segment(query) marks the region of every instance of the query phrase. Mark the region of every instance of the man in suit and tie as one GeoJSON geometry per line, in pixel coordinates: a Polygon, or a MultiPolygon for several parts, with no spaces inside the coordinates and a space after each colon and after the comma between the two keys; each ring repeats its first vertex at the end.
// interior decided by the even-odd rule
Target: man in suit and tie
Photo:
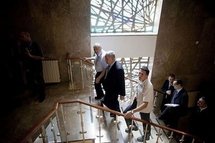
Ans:
{"type": "Polygon", "coordinates": [[[157,95],[154,102],[154,106],[153,111],[156,116],[159,116],[162,111],[165,111],[163,110],[167,107],[165,105],[166,103],[170,103],[171,101],[171,97],[172,99],[174,89],[173,84],[174,79],[175,81],[175,74],[171,73],[168,75],[168,79],[165,80],[161,88],[161,91],[164,93],[158,94],[158,97],[157,95]]]}
{"type": "Polygon", "coordinates": [[[173,95],[174,89],[173,82],[175,79],[175,75],[171,73],[171,75],[170,73],[167,80],[164,81],[166,82],[164,82],[162,87],[161,90],[165,93],[167,94],[163,95],[164,96],[161,104],[161,111],[162,111],[166,108],[165,105],[166,103],[170,103],[171,101],[171,99],[173,95]]]}
{"type": "Polygon", "coordinates": [[[180,117],[185,115],[187,111],[188,105],[188,95],[186,90],[184,89],[182,80],[176,79],[178,80],[174,80],[173,85],[175,90],[174,90],[172,99],[171,100],[171,105],[166,108],[165,109],[161,114],[159,118],[159,119],[163,120],[165,124],[171,126],[169,127],[177,128],[178,121],[180,117]],[[172,105],[174,106],[171,106],[172,105]]]}
{"type": "MultiPolygon", "coordinates": [[[[113,110],[120,112],[120,108],[118,98],[118,96],[120,96],[120,100],[124,100],[125,92],[125,83],[124,74],[124,70],[122,66],[116,59],[114,51],[107,51],[105,57],[106,62],[108,65],[108,67],[104,76],[104,81],[103,86],[104,84],[105,95],[103,99],[101,101],[104,105],[113,110]]],[[[111,117],[116,117],[115,115],[111,114],[111,117]]]]}

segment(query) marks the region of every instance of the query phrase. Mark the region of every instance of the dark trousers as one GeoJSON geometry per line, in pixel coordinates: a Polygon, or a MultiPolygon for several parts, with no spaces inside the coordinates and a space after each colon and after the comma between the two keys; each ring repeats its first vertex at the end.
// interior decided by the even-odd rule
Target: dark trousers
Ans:
{"type": "MultiPolygon", "coordinates": [[[[123,113],[127,113],[127,112],[136,108],[137,104],[136,98],[132,101],[134,102],[126,107],[126,108],[123,112],[123,113]]],[[[126,123],[128,127],[131,125],[132,125],[132,120],[130,119],[125,119],[126,123]]],[[[133,122],[133,125],[136,126],[135,122],[133,122]]]]}
{"type": "MultiPolygon", "coordinates": [[[[126,107],[126,109],[122,112],[125,113],[136,108],[137,106],[137,102],[136,98],[135,98],[132,104],[126,107]]],[[[140,116],[142,120],[146,120],[146,121],[150,122],[150,113],[141,113],[140,111],[140,116]]],[[[150,136],[151,128],[151,127],[148,123],[146,134],[146,136],[150,136]]],[[[126,121],[127,126],[130,127],[128,126],[132,124],[132,120],[130,119],[125,119],[126,121]]],[[[144,124],[143,122],[143,130],[145,133],[146,126],[145,122],[144,124]]],[[[136,126],[135,122],[133,122],[133,125],[136,126]]]]}
{"type": "Polygon", "coordinates": [[[165,104],[167,103],[171,103],[172,96],[171,95],[167,95],[165,94],[163,98],[163,100],[161,106],[161,112],[163,112],[164,111],[166,107],[165,104]]]}
{"type": "Polygon", "coordinates": [[[116,95],[105,94],[104,98],[102,98],[101,103],[102,104],[103,104],[110,109],[113,110],[120,112],[121,112],[119,102],[117,97],[118,97],[117,93],[116,95]],[[115,96],[117,98],[108,98],[111,96],[115,96]]]}
{"type": "MultiPolygon", "coordinates": [[[[146,120],[146,121],[150,122],[150,113],[144,113],[140,112],[140,116],[142,120],[146,120]]],[[[148,124],[146,132],[146,136],[150,136],[151,130],[151,126],[152,125],[148,124]]],[[[143,125],[143,130],[145,134],[146,124],[145,123],[141,124],[143,125]]]]}
{"type": "Polygon", "coordinates": [[[104,96],[104,93],[102,87],[103,77],[98,84],[97,82],[96,84],[96,79],[101,73],[102,72],[97,72],[95,76],[95,79],[94,84],[97,97],[99,97],[99,98],[104,96]]]}
{"type": "Polygon", "coordinates": [[[41,72],[37,71],[39,72],[28,71],[30,72],[27,72],[27,81],[28,87],[32,92],[33,96],[35,96],[39,101],[43,101],[44,100],[46,95],[45,94],[45,83],[43,78],[43,74],[41,70],[41,72]]]}
{"type": "Polygon", "coordinates": [[[159,118],[159,119],[163,120],[164,123],[169,126],[173,128],[177,128],[178,120],[182,115],[183,115],[181,109],[180,111],[178,107],[166,107],[165,109],[161,114],[159,118]]]}

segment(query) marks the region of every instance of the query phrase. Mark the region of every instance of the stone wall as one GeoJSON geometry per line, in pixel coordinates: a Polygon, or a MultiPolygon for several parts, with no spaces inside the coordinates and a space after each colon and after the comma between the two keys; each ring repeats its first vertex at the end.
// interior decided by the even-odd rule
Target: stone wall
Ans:
{"type": "Polygon", "coordinates": [[[215,19],[212,11],[208,9],[203,1],[197,0],[173,0],[164,0],[163,5],[158,36],[157,39],[157,43],[155,51],[154,63],[153,66],[152,81],[156,89],[160,89],[163,82],[167,77],[169,73],[176,73],[176,78],[180,78],[184,81],[184,85],[187,90],[199,90],[203,84],[211,84],[211,81],[214,81],[215,65],[215,31],[214,27],[215,23],[215,19]]]}
{"type": "Polygon", "coordinates": [[[90,1],[86,0],[38,0],[34,1],[30,0],[17,0],[13,1],[5,1],[0,5],[8,9],[2,13],[1,18],[4,21],[1,27],[7,35],[13,35],[17,32],[24,30],[31,32],[32,39],[38,42],[42,48],[46,57],[57,59],[59,60],[61,79],[63,81],[67,81],[68,79],[66,59],[66,55],[78,57],[90,56],[91,52],[90,41],[90,1]]]}

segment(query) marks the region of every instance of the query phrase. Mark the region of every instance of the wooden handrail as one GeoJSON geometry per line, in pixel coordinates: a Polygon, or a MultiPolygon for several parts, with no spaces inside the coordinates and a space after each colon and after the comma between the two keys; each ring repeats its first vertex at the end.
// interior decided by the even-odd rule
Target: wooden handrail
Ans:
{"type": "Polygon", "coordinates": [[[70,60],[80,60],[86,64],[91,65],[89,66],[93,66],[95,64],[89,60],[85,60],[84,58],[78,57],[68,57],[65,59],[70,60]]]}
{"type": "MultiPolygon", "coordinates": [[[[60,101],[59,104],[77,103],[77,102],[85,105],[99,109],[103,111],[110,112],[119,116],[123,116],[123,117],[126,115],[120,112],[116,111],[115,111],[105,107],[100,106],[95,104],[91,104],[83,101],[81,100],[68,100],[66,101],[60,101]]],[[[152,125],[153,126],[154,126],[164,129],[172,131],[183,135],[190,136],[192,137],[193,135],[190,134],[185,132],[181,131],[171,128],[170,128],[166,126],[159,125],[152,122],[148,122],[144,120],[134,117],[131,117],[131,119],[137,121],[152,125]]]]}
{"type": "Polygon", "coordinates": [[[166,93],[160,90],[154,88],[154,92],[155,91],[161,94],[165,95],[166,93]]]}
{"type": "MultiPolygon", "coordinates": [[[[105,107],[103,107],[99,105],[88,103],[81,100],[66,100],[64,101],[60,101],[56,103],[54,109],[53,109],[39,122],[28,131],[26,136],[25,136],[21,142],[22,143],[26,143],[28,139],[32,137],[40,128],[43,124],[44,124],[52,117],[59,107],[59,104],[61,104],[78,103],[83,104],[97,109],[108,112],[115,114],[119,116],[126,116],[123,113],[112,110],[105,107]]],[[[165,126],[159,125],[155,123],[146,121],[135,117],[131,117],[131,119],[137,121],[152,125],[153,126],[173,132],[186,136],[188,136],[194,138],[198,138],[188,133],[171,128],[165,126]]]]}
{"type": "Polygon", "coordinates": [[[58,101],[55,105],[55,108],[54,108],[49,112],[48,113],[44,118],[41,119],[43,120],[41,120],[34,125],[27,133],[25,137],[23,137],[23,139],[19,142],[22,143],[26,143],[28,139],[34,135],[40,128],[44,123],[45,125],[45,122],[49,120],[54,114],[58,108],[59,104],[58,101]]]}

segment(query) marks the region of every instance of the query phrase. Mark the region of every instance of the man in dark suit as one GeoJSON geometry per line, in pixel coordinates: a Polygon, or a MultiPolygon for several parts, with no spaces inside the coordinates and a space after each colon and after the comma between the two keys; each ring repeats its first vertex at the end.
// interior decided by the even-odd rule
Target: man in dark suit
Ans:
{"type": "MultiPolygon", "coordinates": [[[[120,112],[118,97],[120,94],[120,100],[124,100],[125,92],[125,83],[124,74],[124,70],[121,64],[117,61],[116,60],[115,53],[112,51],[107,51],[105,57],[106,62],[108,65],[105,75],[104,76],[104,85],[105,95],[103,99],[101,101],[104,105],[113,110],[120,112]]],[[[115,115],[111,114],[111,117],[115,117],[115,115]]]]}
{"type": "Polygon", "coordinates": [[[159,118],[159,119],[163,120],[165,124],[171,126],[169,127],[177,128],[178,121],[180,117],[185,115],[187,111],[188,105],[188,96],[187,92],[183,87],[183,85],[182,80],[174,80],[173,85],[175,90],[174,90],[172,99],[171,100],[171,104],[169,104],[161,114],[159,118]]]}
{"type": "Polygon", "coordinates": [[[167,76],[169,77],[163,82],[161,89],[162,92],[158,94],[157,95],[154,102],[154,106],[153,111],[155,115],[156,116],[158,117],[162,111],[166,108],[165,104],[171,102],[171,97],[172,99],[174,89],[173,84],[174,79],[175,81],[175,74],[171,73],[167,76]]]}
{"type": "Polygon", "coordinates": [[[171,101],[171,99],[173,95],[174,90],[173,83],[174,79],[175,81],[175,75],[171,73],[170,75],[169,73],[168,79],[165,80],[161,88],[161,90],[166,94],[162,96],[164,96],[161,104],[161,112],[164,111],[165,107],[166,108],[165,104],[168,103],[172,102],[171,101]]]}
{"type": "Polygon", "coordinates": [[[193,113],[191,117],[190,126],[190,130],[191,134],[198,136],[198,137],[206,142],[207,142],[209,136],[209,132],[208,128],[210,123],[209,114],[209,110],[207,102],[207,98],[204,96],[203,96],[199,98],[197,102],[197,106],[193,113]]]}

